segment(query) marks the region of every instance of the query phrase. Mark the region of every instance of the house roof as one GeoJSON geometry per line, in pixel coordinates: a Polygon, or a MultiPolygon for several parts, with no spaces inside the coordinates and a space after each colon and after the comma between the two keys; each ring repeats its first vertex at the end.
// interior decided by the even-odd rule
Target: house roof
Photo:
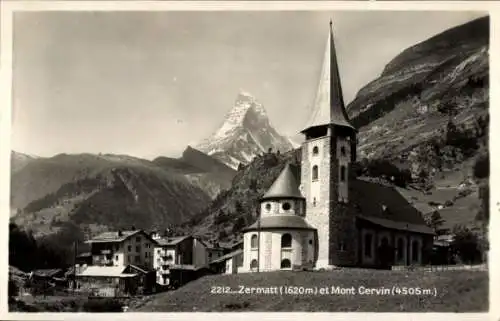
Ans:
{"type": "Polygon", "coordinates": [[[86,243],[97,243],[122,242],[127,239],[133,236],[138,234],[142,234],[153,242],[157,242],[152,239],[150,235],[144,231],[139,229],[139,230],[112,231],[102,233],[96,236],[90,240],[86,241],[86,243]]]}
{"type": "Polygon", "coordinates": [[[33,270],[32,273],[37,276],[46,277],[52,277],[63,271],[62,269],[40,269],[36,270],[33,270]]]}
{"type": "Polygon", "coordinates": [[[100,242],[121,242],[134,235],[138,234],[142,230],[131,230],[127,231],[121,231],[121,235],[119,231],[114,231],[104,232],[87,241],[87,242],[91,243],[100,242]]]}
{"type": "Polygon", "coordinates": [[[283,229],[316,230],[303,219],[305,218],[295,215],[276,215],[274,216],[265,216],[260,218],[260,228],[259,225],[259,221],[241,230],[246,232],[258,230],[275,229],[283,229]]]}
{"type": "Polygon", "coordinates": [[[311,116],[303,132],[315,127],[331,124],[354,129],[348,118],[343,97],[343,94],[334,40],[332,23],[330,21],[330,28],[327,40],[322,69],[317,92],[311,116]]]}
{"type": "Polygon", "coordinates": [[[269,189],[260,200],[282,198],[294,198],[305,199],[299,190],[299,186],[289,163],[287,163],[277,178],[273,183],[269,189]]]}
{"type": "Polygon", "coordinates": [[[156,240],[156,242],[159,244],[157,245],[164,246],[175,245],[185,240],[190,237],[192,237],[191,235],[187,235],[185,236],[167,237],[161,238],[156,240]]]}
{"type": "Polygon", "coordinates": [[[120,266],[89,266],[78,274],[77,272],[77,277],[132,277],[138,274],[127,273],[123,273],[126,267],[120,266]]]}
{"type": "Polygon", "coordinates": [[[225,255],[221,257],[217,258],[209,263],[209,264],[222,262],[235,256],[243,253],[243,250],[239,249],[239,250],[234,251],[225,255]]]}

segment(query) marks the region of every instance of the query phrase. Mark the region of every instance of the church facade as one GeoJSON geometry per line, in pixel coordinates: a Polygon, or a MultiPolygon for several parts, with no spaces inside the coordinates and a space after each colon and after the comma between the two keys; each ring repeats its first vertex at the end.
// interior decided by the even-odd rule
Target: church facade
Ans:
{"type": "Polygon", "coordinates": [[[306,138],[301,148],[300,178],[288,163],[269,190],[261,199],[260,219],[252,225],[244,229],[244,253],[242,271],[267,271],[285,269],[301,269],[306,268],[327,269],[340,266],[351,267],[357,266],[386,268],[395,265],[419,265],[426,262],[426,254],[431,250],[433,231],[426,224],[421,214],[396,190],[391,186],[356,177],[352,170],[357,154],[357,131],[349,119],[344,103],[331,22],[319,86],[311,119],[301,132],[306,138]]]}

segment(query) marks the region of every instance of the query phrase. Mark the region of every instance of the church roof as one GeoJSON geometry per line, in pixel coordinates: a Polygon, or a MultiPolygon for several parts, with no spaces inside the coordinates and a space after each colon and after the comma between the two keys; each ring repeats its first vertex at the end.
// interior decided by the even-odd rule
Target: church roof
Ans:
{"type": "Polygon", "coordinates": [[[428,234],[433,234],[433,230],[427,226],[421,213],[406,200],[395,188],[391,186],[365,180],[361,178],[350,180],[349,192],[350,196],[350,205],[353,212],[358,218],[386,228],[428,234]]]}
{"type": "Polygon", "coordinates": [[[281,173],[261,199],[261,200],[281,198],[298,198],[302,199],[304,198],[299,190],[299,186],[292,170],[291,165],[287,163],[281,173]]]}
{"type": "Polygon", "coordinates": [[[295,215],[277,215],[273,216],[265,216],[260,218],[260,228],[259,225],[259,221],[241,230],[245,232],[260,230],[279,229],[312,230],[316,230],[303,219],[305,218],[295,215]]]}
{"type": "Polygon", "coordinates": [[[332,26],[330,21],[330,29],[328,37],[319,84],[311,116],[303,132],[311,128],[331,124],[346,127],[354,129],[354,127],[350,122],[346,110],[344,102],[340,76],[335,47],[332,26]]]}

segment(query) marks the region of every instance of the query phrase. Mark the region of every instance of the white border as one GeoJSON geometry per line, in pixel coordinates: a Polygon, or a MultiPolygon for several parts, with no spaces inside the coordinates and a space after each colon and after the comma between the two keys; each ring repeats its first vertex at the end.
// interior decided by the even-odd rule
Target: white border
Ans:
{"type": "MultiPolygon", "coordinates": [[[[299,1],[295,2],[277,1],[162,1],[18,1],[0,0],[1,45],[0,66],[0,140],[0,218],[3,222],[4,232],[0,234],[3,258],[0,265],[0,286],[3,291],[0,295],[0,315],[2,319],[31,320],[64,320],[68,319],[91,320],[102,317],[114,320],[133,320],[152,317],[150,313],[91,314],[81,313],[8,313],[7,301],[8,233],[10,186],[10,145],[12,85],[12,14],[16,11],[182,11],[293,11],[354,10],[358,11],[377,10],[405,11],[409,10],[454,11],[489,11],[491,24],[490,33],[490,57],[500,57],[500,2],[490,1],[335,1],[328,2],[318,1],[299,1]]],[[[441,320],[445,319],[476,320],[500,320],[500,296],[499,242],[500,238],[495,235],[499,225],[498,211],[500,198],[495,188],[498,176],[494,160],[498,153],[495,143],[498,132],[495,122],[498,108],[494,108],[500,101],[498,96],[499,82],[499,60],[490,59],[490,157],[491,161],[490,188],[490,209],[491,214],[490,233],[490,313],[469,314],[433,313],[315,313],[314,317],[320,320],[329,320],[333,318],[344,318],[360,320],[441,320]]],[[[302,320],[311,317],[310,313],[154,313],[153,317],[171,318],[182,320],[227,320],[284,319],[302,320]]]]}

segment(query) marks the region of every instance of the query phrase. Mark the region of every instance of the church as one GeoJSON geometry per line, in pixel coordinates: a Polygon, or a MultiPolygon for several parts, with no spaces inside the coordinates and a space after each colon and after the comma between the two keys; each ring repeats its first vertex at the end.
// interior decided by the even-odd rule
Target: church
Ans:
{"type": "Polygon", "coordinates": [[[426,224],[420,212],[416,209],[392,186],[357,177],[352,173],[357,154],[357,131],[350,121],[344,104],[331,21],[319,85],[311,119],[301,132],[305,137],[301,150],[300,178],[292,165],[287,164],[269,189],[260,200],[260,216],[257,222],[243,229],[244,235],[243,265],[238,272],[315,269],[331,269],[337,267],[389,268],[394,265],[417,265],[424,264],[432,247],[433,231],[426,224]]]}

